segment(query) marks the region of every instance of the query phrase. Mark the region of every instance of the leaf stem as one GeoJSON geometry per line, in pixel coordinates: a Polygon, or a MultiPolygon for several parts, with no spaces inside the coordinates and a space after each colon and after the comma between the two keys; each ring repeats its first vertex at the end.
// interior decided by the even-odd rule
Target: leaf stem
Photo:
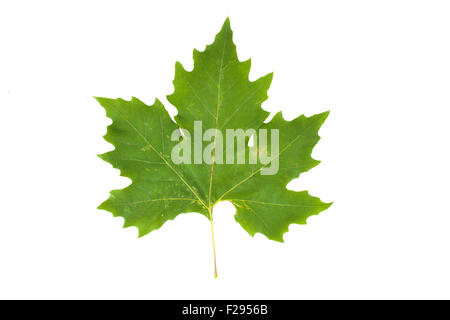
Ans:
{"type": "Polygon", "coordinates": [[[218,278],[216,277],[218,276],[217,271],[216,257],[215,242],[214,236],[213,221],[212,208],[210,207],[208,208],[209,212],[210,224],[211,228],[212,244],[213,253],[214,271],[214,278],[218,278]]]}

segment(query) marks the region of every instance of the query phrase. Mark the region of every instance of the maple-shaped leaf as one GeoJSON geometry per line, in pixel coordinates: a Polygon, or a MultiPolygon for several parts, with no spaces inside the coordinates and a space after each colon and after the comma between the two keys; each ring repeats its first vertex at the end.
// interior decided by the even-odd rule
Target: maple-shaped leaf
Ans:
{"type": "Polygon", "coordinates": [[[263,123],[269,114],[261,108],[261,103],[267,99],[267,91],[273,78],[271,73],[253,82],[249,81],[250,60],[239,62],[228,18],[214,40],[202,53],[194,49],[194,69],[187,72],[178,61],[175,68],[174,93],[166,98],[179,110],[174,122],[159,99],[150,107],[134,97],[130,102],[120,99],[96,98],[112,120],[104,139],[114,145],[115,149],[99,156],[133,181],[127,188],[112,191],[109,198],[98,207],[125,219],[124,227],[137,226],[140,237],[159,228],[167,221],[182,213],[195,212],[202,214],[210,220],[212,232],[213,208],[219,201],[230,201],[236,208],[235,220],[250,234],[261,233],[273,240],[281,241],[290,224],[305,224],[307,218],[328,208],[330,204],[321,202],[319,198],[310,196],[307,191],[297,192],[286,189],[287,183],[320,163],[311,157],[312,149],[319,140],[318,131],[329,113],[327,112],[309,117],[301,116],[291,121],[284,120],[280,111],[269,123],[263,123]],[[205,145],[205,137],[198,134],[199,129],[202,134],[212,128],[214,134],[209,136],[210,161],[199,161],[206,151],[191,146],[196,138],[205,145]],[[219,139],[220,133],[224,138],[228,132],[237,129],[244,133],[243,148],[239,149],[237,139],[219,139]],[[249,146],[250,137],[258,140],[258,132],[276,132],[263,147],[259,143],[249,146]],[[181,143],[185,148],[182,153],[188,161],[173,160],[174,151],[181,143]],[[250,158],[256,159],[265,153],[268,161],[250,162],[250,158]],[[276,162],[275,172],[264,172],[276,162]],[[275,141],[277,149],[273,153],[275,141]]]}

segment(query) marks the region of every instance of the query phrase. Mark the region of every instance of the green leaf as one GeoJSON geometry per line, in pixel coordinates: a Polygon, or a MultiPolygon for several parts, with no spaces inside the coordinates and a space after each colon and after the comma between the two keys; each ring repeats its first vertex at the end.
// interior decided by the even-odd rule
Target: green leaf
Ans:
{"type": "MultiPolygon", "coordinates": [[[[194,49],[194,69],[187,72],[178,61],[175,67],[174,92],[166,98],[177,108],[178,112],[174,122],[158,99],[151,107],[134,98],[130,101],[119,99],[97,98],[112,121],[105,136],[106,141],[114,145],[115,149],[99,156],[132,180],[132,184],[121,190],[112,191],[110,197],[98,207],[125,219],[125,227],[137,226],[140,237],[159,228],[167,221],[182,213],[195,212],[202,214],[212,221],[212,209],[219,201],[231,201],[236,208],[236,220],[249,234],[262,233],[272,240],[283,241],[283,236],[291,223],[304,224],[309,216],[316,214],[331,206],[306,193],[287,190],[286,186],[289,182],[318,164],[311,156],[312,149],[319,140],[318,132],[329,112],[307,117],[301,116],[291,121],[284,120],[280,111],[269,123],[263,123],[269,114],[261,108],[261,103],[267,99],[267,94],[272,78],[272,73],[253,81],[249,81],[250,60],[239,62],[228,18],[214,40],[202,53],[194,49]],[[203,132],[210,128],[219,130],[225,138],[227,129],[265,129],[269,131],[276,128],[279,133],[279,153],[264,165],[261,161],[252,164],[222,163],[216,157],[216,147],[213,153],[214,162],[210,164],[204,163],[178,164],[172,160],[171,151],[181,141],[171,141],[171,135],[174,130],[185,130],[184,142],[188,140],[186,135],[195,136],[195,121],[201,121],[203,132]],[[270,175],[261,175],[262,171],[276,161],[279,165],[278,173],[270,175]]],[[[249,137],[245,137],[245,156],[260,155],[263,151],[259,145],[248,147],[249,137]]],[[[265,149],[270,150],[273,142],[271,139],[265,149]]],[[[218,150],[217,137],[211,139],[218,150]]]]}

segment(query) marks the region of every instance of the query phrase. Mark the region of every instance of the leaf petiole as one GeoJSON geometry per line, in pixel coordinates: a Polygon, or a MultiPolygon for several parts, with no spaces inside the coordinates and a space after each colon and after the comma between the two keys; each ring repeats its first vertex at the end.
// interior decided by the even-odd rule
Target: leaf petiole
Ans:
{"type": "Polygon", "coordinates": [[[214,235],[213,222],[212,207],[210,207],[208,208],[210,221],[211,231],[212,243],[213,255],[214,273],[214,278],[217,278],[218,275],[217,272],[216,253],[215,248],[215,240],[214,235]]]}

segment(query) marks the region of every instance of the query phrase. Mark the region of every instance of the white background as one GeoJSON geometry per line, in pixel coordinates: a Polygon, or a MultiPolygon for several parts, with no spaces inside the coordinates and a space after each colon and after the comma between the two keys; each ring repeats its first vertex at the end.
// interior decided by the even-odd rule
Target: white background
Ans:
{"type": "Polygon", "coordinates": [[[2,1],[0,5],[0,137],[1,141],[0,278],[0,298],[290,298],[450,298],[449,122],[450,110],[450,5],[448,1],[224,1],[2,1]],[[233,220],[234,208],[225,202],[214,209],[219,278],[213,280],[209,221],[196,213],[181,215],[158,230],[138,240],[136,228],[122,229],[123,220],[96,208],[112,190],[126,186],[130,181],[95,155],[113,149],[102,137],[110,121],[92,96],[139,98],[151,105],[156,96],[166,104],[172,115],[177,112],[164,97],[173,91],[174,64],[177,60],[192,69],[192,50],[209,44],[229,15],[240,60],[252,57],[251,81],[274,70],[274,81],[263,107],[271,112],[282,110],[287,119],[332,110],[320,134],[322,138],[312,155],[323,163],[289,184],[289,188],[307,191],[335,204],[321,215],[309,218],[307,226],[292,225],[283,244],[270,241],[258,233],[253,239],[233,220]]]}

